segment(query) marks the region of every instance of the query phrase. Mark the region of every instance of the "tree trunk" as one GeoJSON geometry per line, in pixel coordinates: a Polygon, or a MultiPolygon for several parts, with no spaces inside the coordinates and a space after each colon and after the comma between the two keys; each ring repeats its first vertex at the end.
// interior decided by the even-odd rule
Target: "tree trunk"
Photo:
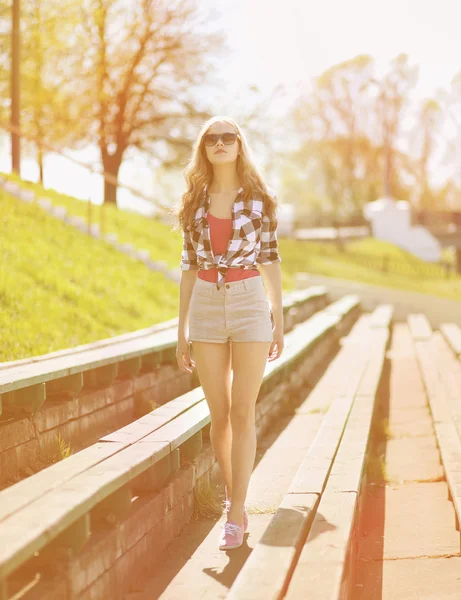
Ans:
{"type": "MultiPolygon", "coordinates": [[[[105,159],[103,157],[103,165],[105,173],[112,176],[118,181],[118,177],[119,171],[121,164],[121,158],[115,156],[107,155],[105,159]]],[[[117,183],[106,180],[104,182],[104,203],[117,205],[117,183]]]]}
{"type": "Polygon", "coordinates": [[[38,146],[38,155],[37,159],[39,168],[39,181],[42,186],[44,183],[44,157],[42,148],[40,144],[38,146]]]}

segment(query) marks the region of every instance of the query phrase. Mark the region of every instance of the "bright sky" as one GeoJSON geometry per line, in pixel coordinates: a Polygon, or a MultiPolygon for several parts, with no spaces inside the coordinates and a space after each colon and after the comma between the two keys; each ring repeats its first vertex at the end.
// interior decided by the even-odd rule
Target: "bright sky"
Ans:
{"type": "Polygon", "coordinates": [[[402,52],[408,52],[411,62],[420,65],[420,94],[432,94],[437,87],[447,86],[455,74],[461,70],[461,39],[459,27],[461,20],[461,2],[457,0],[326,0],[319,1],[303,0],[206,0],[222,12],[221,22],[228,27],[229,40],[235,51],[226,61],[226,74],[231,82],[254,80],[269,87],[279,82],[294,86],[320,73],[334,64],[364,53],[369,54],[376,59],[378,68],[385,69],[391,59],[402,52]]]}
{"type": "MultiPolygon", "coordinates": [[[[231,51],[221,59],[220,77],[224,87],[222,94],[228,97],[237,94],[241,84],[256,83],[265,93],[281,82],[290,88],[290,98],[294,99],[306,81],[338,62],[366,53],[375,58],[379,71],[385,70],[390,60],[402,52],[408,53],[411,64],[420,65],[420,75],[417,90],[418,98],[434,94],[438,88],[447,88],[455,74],[461,71],[461,37],[459,30],[461,19],[461,0],[297,0],[199,0],[202,7],[208,6],[220,15],[218,19],[213,18],[209,25],[225,30],[231,51]]],[[[85,198],[88,193],[88,179],[80,177],[80,171],[49,156],[46,171],[46,185],[85,198]]],[[[149,193],[153,190],[153,177],[147,166],[140,161],[123,165],[121,175],[124,181],[149,193]]],[[[121,205],[129,204],[142,211],[142,205],[121,192],[119,196],[121,205]]],[[[36,169],[24,160],[23,177],[36,179],[36,169]]],[[[10,160],[0,146],[0,169],[10,171],[10,160]]],[[[94,200],[99,203],[101,199],[99,184],[92,192],[94,200]]],[[[282,114],[288,108],[286,104],[274,106],[274,113],[282,114]]],[[[215,113],[222,112],[218,101],[215,113]]]]}

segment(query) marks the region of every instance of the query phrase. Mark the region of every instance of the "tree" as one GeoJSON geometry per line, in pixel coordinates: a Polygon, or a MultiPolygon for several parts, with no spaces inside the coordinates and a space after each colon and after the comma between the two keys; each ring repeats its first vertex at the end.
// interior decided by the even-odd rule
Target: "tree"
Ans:
{"type": "Polygon", "coordinates": [[[414,135],[414,141],[418,146],[417,155],[415,172],[416,176],[416,185],[419,208],[424,210],[437,209],[437,198],[430,185],[429,168],[430,161],[433,156],[437,146],[439,129],[441,114],[441,108],[435,99],[426,99],[422,104],[418,112],[416,125],[414,135]]]}
{"type": "MultiPolygon", "coordinates": [[[[29,0],[21,4],[21,134],[26,141],[25,148],[32,152],[33,147],[37,147],[37,161],[39,165],[40,180],[43,184],[45,148],[50,145],[58,148],[70,145],[72,128],[72,95],[66,93],[68,83],[72,81],[72,75],[68,68],[69,64],[70,52],[68,40],[77,21],[78,15],[79,0],[66,0],[65,7],[57,0],[29,0]]],[[[3,35],[1,40],[6,42],[11,35],[10,18],[10,1],[0,0],[0,30],[3,35]]],[[[9,78],[10,64],[10,43],[0,45],[0,65],[4,64],[9,78]]],[[[0,118],[6,123],[10,104],[6,102],[0,118]]],[[[3,79],[0,66],[0,87],[3,79]]]]}
{"type": "MultiPolygon", "coordinates": [[[[344,214],[357,209],[364,201],[364,181],[368,181],[366,176],[370,171],[371,158],[373,153],[369,143],[372,112],[372,100],[369,91],[372,85],[374,64],[370,56],[360,55],[355,58],[335,65],[314,80],[308,96],[301,99],[293,112],[293,119],[302,139],[299,156],[312,165],[317,172],[317,179],[322,189],[321,195],[325,195],[330,199],[333,222],[338,222],[344,214]]],[[[303,163],[303,170],[308,166],[303,163]]]]}
{"type": "Polygon", "coordinates": [[[203,83],[212,67],[207,58],[224,46],[221,35],[210,33],[206,22],[201,30],[200,15],[193,2],[186,0],[166,1],[154,0],[134,0],[128,5],[122,0],[86,0],[82,8],[83,20],[74,44],[79,66],[80,104],[79,114],[85,126],[85,135],[77,131],[80,143],[94,142],[98,145],[104,170],[112,178],[105,181],[104,201],[116,204],[116,191],[119,172],[122,162],[128,151],[147,154],[156,166],[173,166],[183,162],[190,149],[191,134],[196,123],[211,116],[197,101],[193,86],[203,83]]]}
{"type": "Polygon", "coordinates": [[[315,182],[318,197],[328,197],[331,206],[330,217],[334,225],[346,216],[359,213],[366,202],[377,199],[384,192],[402,198],[409,195],[403,175],[414,172],[414,163],[399,145],[405,135],[401,125],[405,110],[409,103],[409,91],[415,81],[417,71],[408,65],[408,57],[402,54],[393,59],[389,71],[380,79],[376,78],[374,60],[366,55],[360,55],[352,59],[336,64],[314,79],[308,93],[302,96],[292,112],[291,119],[300,141],[296,159],[298,167],[305,173],[309,172],[310,182],[315,182]]]}
{"type": "Polygon", "coordinates": [[[461,209],[461,110],[461,71],[453,78],[448,92],[441,94],[443,107],[448,119],[448,125],[446,133],[448,143],[446,160],[454,167],[453,177],[453,187],[450,195],[452,204],[457,206],[458,211],[461,209]],[[457,189],[457,193],[452,191],[457,189]]]}
{"type": "Polygon", "coordinates": [[[11,6],[6,4],[3,0],[0,3],[0,117],[1,121],[5,121],[8,117],[9,99],[10,53],[11,19],[11,6]]]}
{"type": "Polygon", "coordinates": [[[376,103],[376,114],[378,122],[379,142],[382,147],[384,162],[384,192],[385,196],[401,197],[400,191],[402,186],[399,180],[399,170],[396,161],[398,157],[398,143],[402,133],[402,122],[405,115],[405,111],[409,104],[409,91],[416,84],[418,75],[418,68],[409,66],[408,56],[402,53],[392,60],[390,69],[380,81],[374,80],[378,88],[378,95],[376,103]]]}

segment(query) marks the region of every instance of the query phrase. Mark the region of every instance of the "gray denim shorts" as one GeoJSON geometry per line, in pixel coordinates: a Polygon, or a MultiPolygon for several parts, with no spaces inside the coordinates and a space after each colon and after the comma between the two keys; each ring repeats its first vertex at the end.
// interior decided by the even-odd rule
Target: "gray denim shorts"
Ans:
{"type": "Polygon", "coordinates": [[[189,312],[189,341],[198,341],[221,342],[234,341],[238,342],[251,341],[268,342],[273,340],[272,325],[273,321],[269,303],[261,275],[249,278],[226,283],[218,291],[216,283],[210,282],[197,278],[191,296],[189,312]]]}

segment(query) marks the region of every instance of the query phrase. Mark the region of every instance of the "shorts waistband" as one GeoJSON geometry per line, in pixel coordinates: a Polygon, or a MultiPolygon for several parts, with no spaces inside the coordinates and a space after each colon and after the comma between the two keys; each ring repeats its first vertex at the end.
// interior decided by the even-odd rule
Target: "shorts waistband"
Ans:
{"type": "Polygon", "coordinates": [[[226,283],[222,284],[220,289],[217,288],[217,283],[208,281],[198,278],[197,277],[195,285],[205,288],[212,289],[212,294],[232,294],[244,291],[249,291],[258,287],[263,286],[262,277],[252,277],[226,283]]]}

